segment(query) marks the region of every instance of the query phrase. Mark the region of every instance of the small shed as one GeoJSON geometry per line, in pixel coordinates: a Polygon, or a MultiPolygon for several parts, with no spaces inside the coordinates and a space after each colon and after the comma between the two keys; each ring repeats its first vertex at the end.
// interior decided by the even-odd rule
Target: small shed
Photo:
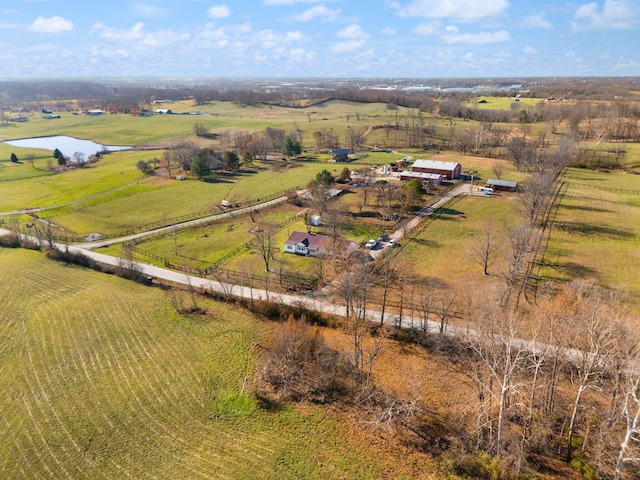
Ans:
{"type": "Polygon", "coordinates": [[[331,160],[335,162],[349,162],[350,160],[348,156],[349,150],[345,148],[340,148],[327,152],[331,156],[331,160]]]}
{"type": "Polygon", "coordinates": [[[486,186],[494,190],[499,191],[506,191],[513,192],[517,191],[518,183],[519,182],[513,181],[494,179],[487,179],[486,186]]]}

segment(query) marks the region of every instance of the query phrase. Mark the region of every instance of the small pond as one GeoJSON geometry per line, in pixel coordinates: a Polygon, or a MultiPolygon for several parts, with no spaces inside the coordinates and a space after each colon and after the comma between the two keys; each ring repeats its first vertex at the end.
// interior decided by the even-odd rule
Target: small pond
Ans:
{"type": "Polygon", "coordinates": [[[17,147],[47,149],[53,152],[56,148],[64,155],[73,160],[74,154],[78,152],[83,154],[86,161],[90,156],[100,152],[110,152],[131,149],[131,146],[107,146],[96,143],[90,140],[83,140],[67,136],[47,136],[45,137],[38,137],[5,141],[6,144],[17,147]]]}

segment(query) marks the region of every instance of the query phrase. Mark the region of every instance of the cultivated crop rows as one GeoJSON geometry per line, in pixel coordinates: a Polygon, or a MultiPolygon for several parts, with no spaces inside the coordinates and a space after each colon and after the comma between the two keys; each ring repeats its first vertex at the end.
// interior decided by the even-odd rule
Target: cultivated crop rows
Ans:
{"type": "Polygon", "coordinates": [[[287,411],[272,413],[258,409],[246,414],[226,413],[221,407],[223,400],[239,394],[246,376],[252,376],[255,361],[250,353],[264,327],[246,314],[211,303],[212,316],[191,318],[175,314],[164,292],[102,274],[45,260],[40,252],[0,249],[0,302],[0,434],[0,478],[72,478],[76,479],[125,478],[248,478],[296,477],[314,475],[318,478],[350,477],[349,471],[370,471],[374,479],[379,466],[360,452],[334,424],[318,415],[302,416],[287,411]],[[299,445],[300,438],[314,438],[311,445],[299,445]]]}

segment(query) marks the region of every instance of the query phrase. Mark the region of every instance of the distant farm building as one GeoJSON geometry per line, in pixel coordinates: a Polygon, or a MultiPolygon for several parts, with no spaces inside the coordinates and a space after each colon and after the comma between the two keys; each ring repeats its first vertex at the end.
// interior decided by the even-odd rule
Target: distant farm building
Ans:
{"type": "Polygon", "coordinates": [[[417,179],[424,183],[429,183],[433,185],[440,185],[445,177],[444,175],[437,173],[427,173],[412,171],[402,171],[399,178],[403,181],[407,181],[413,179],[417,179]]]}
{"type": "Polygon", "coordinates": [[[486,186],[491,188],[497,191],[506,191],[513,192],[517,191],[518,183],[519,182],[513,181],[494,179],[487,179],[486,186]]]}
{"type": "Polygon", "coordinates": [[[96,116],[105,114],[104,113],[104,111],[100,109],[91,109],[93,110],[84,111],[83,114],[84,115],[96,116]]]}
{"type": "MultiPolygon", "coordinates": [[[[327,236],[318,234],[295,231],[291,233],[284,245],[286,253],[291,253],[300,255],[316,257],[324,252],[330,252],[333,246],[333,242],[331,238],[327,236]]],[[[356,250],[356,246],[354,242],[346,240],[337,240],[335,246],[335,250],[337,254],[347,256],[356,250]]]]}
{"type": "Polygon", "coordinates": [[[437,161],[431,160],[417,159],[413,165],[411,171],[414,172],[440,174],[444,176],[448,179],[454,179],[461,175],[461,164],[454,162],[437,161]]]}
{"type": "Polygon", "coordinates": [[[345,148],[339,148],[341,149],[336,149],[328,152],[328,153],[331,157],[331,161],[338,162],[349,162],[350,160],[348,156],[349,151],[345,148]]]}

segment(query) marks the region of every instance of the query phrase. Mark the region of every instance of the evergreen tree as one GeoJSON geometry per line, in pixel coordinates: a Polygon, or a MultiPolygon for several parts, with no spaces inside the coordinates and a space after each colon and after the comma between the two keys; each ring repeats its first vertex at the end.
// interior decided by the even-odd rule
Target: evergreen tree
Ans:
{"type": "Polygon", "coordinates": [[[289,136],[287,136],[284,143],[283,152],[282,152],[285,156],[290,157],[296,155],[300,155],[301,151],[301,147],[300,142],[293,138],[289,136]]]}
{"type": "Polygon", "coordinates": [[[208,159],[206,154],[200,151],[193,159],[191,162],[190,170],[192,174],[195,178],[202,179],[209,176],[211,172],[211,168],[209,165],[208,159]]]}

